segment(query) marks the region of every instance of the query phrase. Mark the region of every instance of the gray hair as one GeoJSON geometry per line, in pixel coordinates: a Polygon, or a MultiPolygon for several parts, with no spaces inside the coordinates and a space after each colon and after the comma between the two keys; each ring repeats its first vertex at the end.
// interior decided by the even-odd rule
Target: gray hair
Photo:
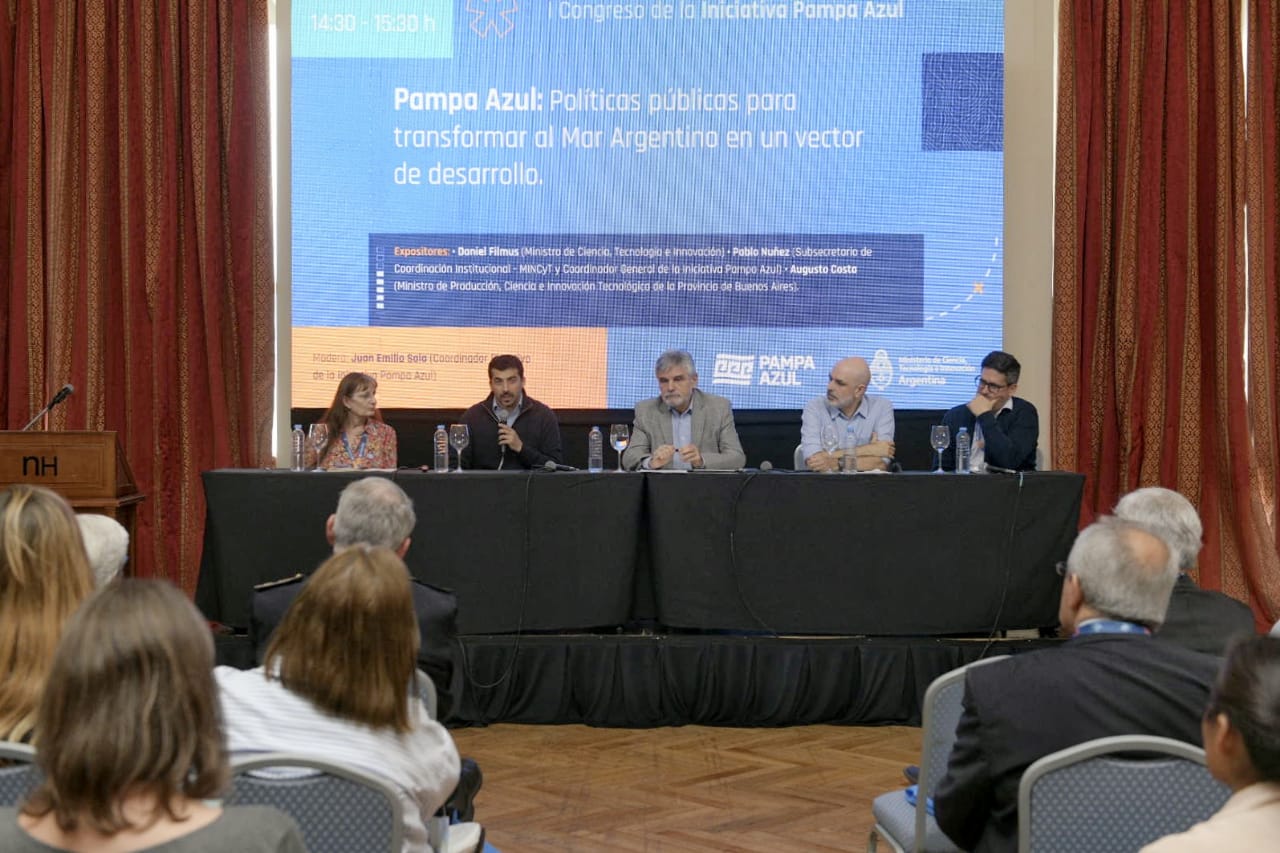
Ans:
{"type": "Polygon", "coordinates": [[[128,557],[129,535],[126,529],[116,520],[104,515],[86,513],[76,515],[87,556],[93,574],[96,587],[101,588],[118,576],[128,557]]]}
{"type": "Polygon", "coordinates": [[[1135,622],[1156,630],[1163,623],[1178,572],[1172,549],[1154,532],[1140,524],[1112,517],[1104,517],[1081,531],[1072,548],[1067,563],[1068,571],[1079,579],[1085,602],[1107,617],[1135,622]]]}
{"type": "Polygon", "coordinates": [[[1202,523],[1195,508],[1187,498],[1173,490],[1157,487],[1148,487],[1131,492],[1123,496],[1115,508],[1116,517],[1144,525],[1162,538],[1174,553],[1179,569],[1185,571],[1195,568],[1203,532],[1202,523]]]}
{"type": "Polygon", "coordinates": [[[655,367],[655,374],[659,374],[674,368],[684,368],[692,377],[697,375],[696,369],[692,355],[684,350],[673,349],[664,352],[658,357],[655,367]]]}
{"type": "Polygon", "coordinates": [[[388,547],[395,552],[411,534],[417,520],[412,501],[400,487],[389,479],[381,477],[367,477],[351,483],[341,493],[334,519],[334,541],[335,551],[359,544],[388,547]]]}

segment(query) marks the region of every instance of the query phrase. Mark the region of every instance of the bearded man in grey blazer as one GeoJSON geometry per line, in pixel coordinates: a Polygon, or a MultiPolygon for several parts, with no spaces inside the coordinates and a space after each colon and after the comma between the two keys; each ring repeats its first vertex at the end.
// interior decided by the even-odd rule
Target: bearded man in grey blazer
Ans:
{"type": "Polygon", "coordinates": [[[681,350],[669,350],[658,357],[655,368],[659,389],[659,397],[637,403],[631,442],[623,456],[624,467],[632,470],[691,469],[736,469],[744,466],[746,458],[735,427],[730,400],[720,396],[704,393],[697,388],[697,373],[691,354],[681,350]]]}

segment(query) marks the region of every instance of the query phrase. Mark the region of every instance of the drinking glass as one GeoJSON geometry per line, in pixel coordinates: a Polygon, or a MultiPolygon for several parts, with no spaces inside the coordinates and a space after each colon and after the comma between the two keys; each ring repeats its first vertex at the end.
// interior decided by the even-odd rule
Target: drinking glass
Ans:
{"type": "Polygon", "coordinates": [[[320,470],[321,462],[321,455],[328,438],[328,431],[327,424],[323,423],[314,423],[309,426],[308,439],[308,446],[315,454],[314,464],[311,470],[320,470]]]}
{"type": "Polygon", "coordinates": [[[461,452],[469,445],[469,427],[465,424],[451,424],[449,430],[449,440],[450,444],[454,449],[458,457],[458,472],[461,473],[463,469],[461,452]]]}
{"type": "Polygon", "coordinates": [[[618,464],[617,471],[622,473],[622,454],[629,444],[629,429],[627,424],[613,424],[610,428],[610,441],[611,445],[618,455],[618,464]]]}
{"type": "Polygon", "coordinates": [[[942,453],[950,444],[950,433],[949,428],[945,425],[934,425],[931,430],[931,435],[930,439],[931,445],[937,454],[937,467],[933,473],[943,473],[942,462],[942,453]]]}
{"type": "MultiPolygon", "coordinates": [[[[828,423],[822,427],[821,438],[821,444],[824,450],[830,455],[834,455],[835,450],[840,446],[841,434],[834,423],[828,423]]],[[[834,473],[836,469],[831,469],[826,473],[834,473]]]]}

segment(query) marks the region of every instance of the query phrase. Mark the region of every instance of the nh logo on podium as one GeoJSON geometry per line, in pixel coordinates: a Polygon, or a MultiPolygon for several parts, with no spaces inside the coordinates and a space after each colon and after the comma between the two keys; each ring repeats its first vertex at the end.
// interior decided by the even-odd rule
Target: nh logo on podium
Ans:
{"type": "Polygon", "coordinates": [[[52,458],[47,457],[30,455],[31,456],[23,456],[21,461],[23,478],[32,477],[44,477],[49,476],[56,477],[58,473],[58,458],[55,454],[52,458]]]}

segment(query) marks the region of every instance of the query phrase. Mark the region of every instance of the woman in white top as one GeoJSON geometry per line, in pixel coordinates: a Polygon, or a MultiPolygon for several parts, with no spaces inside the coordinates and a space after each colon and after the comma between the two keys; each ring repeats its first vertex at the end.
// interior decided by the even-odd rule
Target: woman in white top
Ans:
{"type": "Polygon", "coordinates": [[[1208,767],[1213,776],[1230,787],[1233,795],[1215,815],[1184,833],[1169,836],[1143,848],[1143,853],[1181,853],[1193,851],[1236,851],[1274,849],[1280,836],[1280,637],[1251,637],[1230,647],[1201,725],[1208,767]]]}
{"type": "Polygon", "coordinates": [[[388,548],[357,545],[335,554],[313,574],[286,613],[267,650],[262,668],[246,671],[217,667],[229,747],[233,754],[275,751],[297,753],[352,766],[380,776],[399,788],[405,808],[405,851],[429,851],[426,822],[445,802],[459,779],[459,755],[446,729],[430,717],[412,689],[419,641],[407,568],[388,548]]]}
{"type": "Polygon", "coordinates": [[[45,778],[20,810],[0,808],[0,850],[21,853],[60,851],[201,853],[230,850],[252,853],[304,853],[303,841],[293,820],[271,808],[223,808],[207,801],[223,792],[229,775],[212,672],[215,652],[208,626],[187,598],[167,582],[133,579],[113,582],[92,598],[69,620],[46,680],[37,715],[38,761],[45,778]]]}

